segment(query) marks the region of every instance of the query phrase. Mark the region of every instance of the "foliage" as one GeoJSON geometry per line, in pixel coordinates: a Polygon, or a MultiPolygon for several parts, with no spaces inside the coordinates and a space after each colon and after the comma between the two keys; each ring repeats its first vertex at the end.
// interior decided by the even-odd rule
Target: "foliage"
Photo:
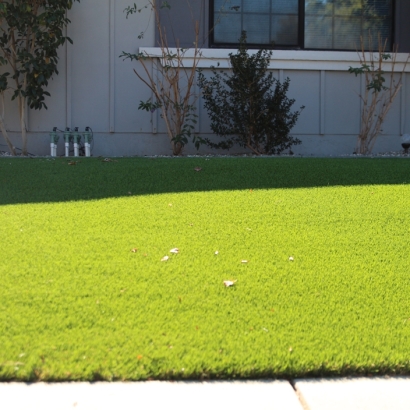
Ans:
{"type": "Polygon", "coordinates": [[[219,73],[213,68],[213,77],[207,80],[203,73],[199,73],[199,85],[202,90],[206,108],[210,117],[212,131],[225,140],[216,144],[208,139],[205,140],[208,145],[214,148],[228,149],[237,144],[242,147],[246,147],[256,154],[278,154],[296,144],[301,144],[300,140],[294,138],[289,134],[296,122],[300,113],[299,111],[291,112],[291,108],[295,100],[287,97],[290,80],[288,78],[282,83],[274,78],[272,73],[267,74],[270,58],[273,52],[265,50],[260,50],[253,55],[249,55],[246,46],[246,33],[243,32],[240,41],[240,46],[236,55],[229,54],[233,74],[219,73]]]}
{"type": "MultiPolygon", "coordinates": [[[[361,115],[361,128],[358,137],[356,151],[361,154],[370,154],[378,136],[382,130],[382,126],[387,115],[392,105],[402,86],[402,77],[410,56],[409,54],[403,65],[402,71],[396,73],[397,57],[397,47],[395,47],[392,53],[386,53],[387,39],[383,42],[379,34],[378,41],[378,49],[376,53],[372,51],[366,54],[363,38],[361,40],[361,51],[358,52],[360,63],[360,67],[349,67],[348,71],[356,76],[360,75],[364,75],[365,81],[365,89],[364,93],[359,95],[362,102],[361,115]],[[389,72],[385,71],[385,63],[389,61],[389,72]],[[386,81],[386,74],[390,76],[389,81],[386,81]]],[[[372,45],[372,38],[369,33],[369,45],[372,45]]]]}
{"type": "MultiPolygon", "coordinates": [[[[72,42],[64,33],[64,29],[70,22],[65,13],[72,7],[73,0],[8,0],[0,3],[0,48],[1,52],[0,65],[4,65],[9,72],[3,73],[0,78],[0,92],[3,99],[3,109],[4,107],[4,94],[9,88],[12,92],[12,100],[17,99],[19,108],[20,124],[23,142],[22,154],[27,155],[26,118],[26,107],[33,109],[47,108],[45,101],[45,97],[50,95],[46,88],[53,75],[58,73],[57,65],[59,58],[57,52],[59,47],[67,41],[72,42]]],[[[2,132],[13,154],[15,153],[4,127],[4,114],[0,120],[2,132]]]]}
{"type": "Polygon", "coordinates": [[[236,158],[173,158],[169,159],[123,158],[108,163],[94,157],[71,166],[66,158],[21,160],[0,158],[1,230],[3,238],[0,271],[0,380],[105,380],[298,377],[307,376],[410,373],[409,350],[410,327],[408,290],[410,256],[408,250],[410,177],[408,160],[384,159],[236,158]],[[225,280],[237,281],[233,287],[224,287],[225,280]],[[178,246],[179,254],[169,252],[178,246]],[[160,262],[166,254],[170,260],[160,262]]]}
{"type": "MultiPolygon", "coordinates": [[[[172,116],[171,111],[175,113],[175,117],[180,118],[181,125],[179,128],[179,132],[176,131],[170,139],[173,149],[173,154],[178,156],[181,152],[191,139],[198,150],[203,140],[195,132],[195,125],[197,122],[198,115],[195,114],[196,108],[194,104],[188,104],[184,105],[180,103],[174,103],[170,101],[167,109],[163,110],[168,113],[170,117],[172,116]]],[[[152,113],[159,109],[163,108],[163,104],[157,101],[154,103],[150,100],[146,101],[140,101],[138,109],[147,111],[152,113]]],[[[163,114],[160,115],[164,118],[163,114]]],[[[168,94],[167,98],[169,98],[168,94]]]]}
{"type": "MultiPolygon", "coordinates": [[[[139,109],[153,112],[157,109],[161,109],[161,116],[165,123],[174,156],[181,154],[185,145],[191,140],[198,149],[202,141],[194,132],[197,117],[195,104],[198,98],[194,88],[197,68],[201,55],[201,49],[198,43],[200,30],[199,21],[194,21],[195,41],[192,49],[170,48],[165,28],[160,23],[159,8],[171,9],[169,3],[165,1],[158,7],[156,0],[149,0],[147,5],[140,8],[135,4],[125,9],[127,17],[132,14],[139,13],[148,8],[154,15],[160,51],[160,56],[152,56],[142,53],[131,53],[123,52],[120,57],[127,59],[138,61],[143,69],[145,77],[136,70],[133,70],[137,76],[152,92],[154,100],[140,101],[139,109]],[[191,60],[190,66],[184,66],[184,59],[188,54],[191,60]],[[149,62],[154,66],[154,71],[150,67],[149,62]]],[[[189,1],[187,0],[187,7],[191,7],[189,1]]],[[[140,33],[139,39],[143,37],[144,33],[140,33]]]]}

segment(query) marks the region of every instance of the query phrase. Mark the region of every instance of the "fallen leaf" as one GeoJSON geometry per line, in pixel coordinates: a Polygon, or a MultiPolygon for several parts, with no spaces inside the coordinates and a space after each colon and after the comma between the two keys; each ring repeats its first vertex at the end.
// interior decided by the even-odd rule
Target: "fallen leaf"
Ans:
{"type": "Polygon", "coordinates": [[[75,165],[78,163],[75,161],[72,161],[68,162],[68,165],[75,165]]]}
{"type": "Polygon", "coordinates": [[[268,332],[268,329],[267,329],[263,327],[262,330],[265,330],[263,331],[268,332]]]}
{"type": "Polygon", "coordinates": [[[289,261],[294,261],[294,257],[292,256],[290,256],[289,259],[289,261]]]}
{"type": "Polygon", "coordinates": [[[248,260],[242,260],[241,263],[244,264],[248,263],[248,260]]]}
{"type": "Polygon", "coordinates": [[[201,167],[197,167],[193,169],[198,172],[202,170],[202,168],[201,167]]]}
{"type": "Polygon", "coordinates": [[[234,281],[227,280],[222,283],[226,286],[224,287],[230,287],[234,285],[237,281],[236,280],[234,281]]]}
{"type": "Polygon", "coordinates": [[[171,207],[173,206],[172,203],[169,203],[168,206],[171,207]]]}
{"type": "Polygon", "coordinates": [[[170,256],[165,256],[160,260],[163,261],[168,261],[169,257],[170,256]]]}
{"type": "Polygon", "coordinates": [[[138,355],[137,358],[139,360],[140,360],[144,357],[142,355],[138,355]]]}
{"type": "Polygon", "coordinates": [[[133,248],[131,251],[131,252],[135,253],[139,250],[137,248],[133,248]]]}
{"type": "Polygon", "coordinates": [[[178,248],[174,248],[170,250],[170,253],[174,254],[178,254],[179,253],[179,249],[178,248]]]}

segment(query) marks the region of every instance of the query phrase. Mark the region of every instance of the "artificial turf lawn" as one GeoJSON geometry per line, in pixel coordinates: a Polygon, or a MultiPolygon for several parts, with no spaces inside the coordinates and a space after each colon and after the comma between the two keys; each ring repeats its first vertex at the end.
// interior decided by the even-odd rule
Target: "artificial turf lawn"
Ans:
{"type": "Polygon", "coordinates": [[[0,164],[0,233],[2,241],[0,268],[0,380],[81,380],[286,377],[359,374],[410,374],[410,214],[410,161],[406,159],[310,159],[263,158],[121,159],[111,162],[86,158],[71,166],[66,159],[1,159],[0,164]],[[233,287],[224,287],[223,280],[238,280],[233,287]],[[169,249],[179,247],[179,254],[171,254],[169,249]],[[168,254],[169,261],[160,262],[168,254]]]}

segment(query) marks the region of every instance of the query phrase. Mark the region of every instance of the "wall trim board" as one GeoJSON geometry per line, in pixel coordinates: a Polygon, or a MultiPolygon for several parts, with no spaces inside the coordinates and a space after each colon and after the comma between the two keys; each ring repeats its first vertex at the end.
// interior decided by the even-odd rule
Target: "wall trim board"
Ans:
{"type": "MultiPolygon", "coordinates": [[[[270,63],[270,69],[316,70],[337,71],[347,71],[350,66],[357,66],[360,62],[359,55],[355,52],[319,51],[285,50],[274,50],[270,63]]],[[[229,53],[235,54],[238,49],[200,49],[201,57],[198,66],[201,68],[208,68],[212,66],[218,66],[218,68],[229,68],[229,53]]],[[[401,71],[410,72],[410,63],[404,68],[408,53],[398,53],[396,63],[395,71],[399,72],[401,71]]],[[[155,47],[140,47],[139,52],[143,53],[149,57],[161,59],[163,57],[161,48],[155,47]]],[[[185,67],[192,67],[194,53],[194,49],[188,49],[184,51],[183,62],[185,67]]],[[[387,72],[391,66],[391,62],[388,61],[383,64],[387,72]]],[[[171,47],[168,52],[177,53],[177,49],[171,47]]],[[[258,50],[249,50],[249,54],[254,54],[258,50]]],[[[369,60],[370,54],[366,53],[369,60]]]]}

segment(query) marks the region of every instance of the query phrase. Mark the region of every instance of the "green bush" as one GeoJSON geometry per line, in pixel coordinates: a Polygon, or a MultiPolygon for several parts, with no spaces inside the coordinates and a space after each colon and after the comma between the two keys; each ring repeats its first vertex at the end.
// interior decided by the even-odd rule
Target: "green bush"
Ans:
{"type": "Polygon", "coordinates": [[[249,149],[256,154],[278,154],[294,145],[302,143],[301,141],[291,136],[290,132],[299,117],[300,111],[290,112],[295,100],[287,97],[290,81],[288,77],[283,83],[273,77],[273,73],[267,73],[272,51],[261,50],[250,56],[246,46],[246,32],[242,32],[238,53],[229,55],[232,73],[217,72],[214,66],[212,70],[213,75],[210,79],[206,78],[202,72],[199,73],[199,85],[202,90],[206,108],[211,120],[211,130],[224,140],[216,143],[204,138],[204,143],[213,148],[229,149],[236,144],[249,149]]]}

